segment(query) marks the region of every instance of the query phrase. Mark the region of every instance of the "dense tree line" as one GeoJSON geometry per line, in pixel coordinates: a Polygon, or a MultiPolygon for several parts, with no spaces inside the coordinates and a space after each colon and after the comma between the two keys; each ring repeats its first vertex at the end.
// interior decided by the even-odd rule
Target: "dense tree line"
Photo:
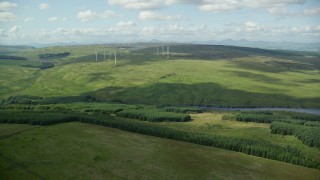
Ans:
{"type": "Polygon", "coordinates": [[[305,120],[291,119],[279,119],[275,120],[278,122],[282,122],[291,124],[300,125],[315,127],[320,127],[320,122],[318,121],[309,121],[305,120]]]}
{"type": "Polygon", "coordinates": [[[320,121],[320,115],[307,114],[303,114],[301,115],[292,115],[291,118],[296,119],[298,119],[310,121],[320,121]]]}
{"type": "Polygon", "coordinates": [[[37,68],[42,69],[46,69],[54,67],[54,63],[50,62],[42,62],[42,64],[40,65],[35,65],[27,64],[21,65],[22,67],[37,68]]]}
{"type": "Polygon", "coordinates": [[[27,111],[23,112],[11,111],[0,111],[0,123],[19,124],[43,125],[48,125],[60,123],[64,122],[79,121],[81,117],[81,115],[72,113],[67,113],[69,114],[63,113],[47,113],[33,112],[27,111]]]}
{"type": "Polygon", "coordinates": [[[165,112],[154,109],[148,108],[150,109],[145,108],[147,109],[129,109],[118,112],[117,111],[117,116],[123,117],[125,118],[136,119],[146,121],[156,122],[167,121],[183,122],[190,121],[191,119],[191,117],[189,115],[185,114],[169,112],[165,112]]]}
{"type": "Polygon", "coordinates": [[[38,67],[41,69],[46,69],[54,67],[54,64],[51,62],[42,62],[42,64],[38,67]]]}
{"type": "Polygon", "coordinates": [[[299,150],[289,147],[283,147],[267,141],[243,139],[243,138],[228,137],[215,135],[211,135],[200,133],[181,130],[165,127],[158,124],[153,124],[136,121],[121,119],[115,119],[111,116],[105,115],[98,115],[94,116],[80,113],[48,113],[34,112],[0,111],[0,123],[21,123],[37,125],[46,125],[64,122],[77,121],[85,123],[90,123],[110,127],[136,133],[171,139],[193,143],[207,146],[211,146],[244,153],[256,156],[282,161],[303,166],[320,169],[320,163],[319,161],[304,157],[299,150]]]}
{"type": "Polygon", "coordinates": [[[4,55],[0,55],[0,59],[15,60],[27,60],[25,57],[15,56],[4,55]]]}
{"type": "Polygon", "coordinates": [[[79,112],[87,113],[91,113],[106,114],[117,114],[115,113],[119,112],[123,110],[123,108],[87,108],[82,110],[79,112]]]}
{"type": "Polygon", "coordinates": [[[311,127],[293,124],[281,122],[272,122],[270,127],[271,131],[271,133],[276,134],[289,135],[293,135],[295,136],[305,144],[311,147],[315,147],[320,148],[320,128],[318,127],[311,127]]]}
{"type": "Polygon", "coordinates": [[[54,53],[40,54],[38,55],[40,59],[41,58],[45,59],[50,58],[62,58],[66,57],[70,55],[70,52],[65,52],[61,53],[54,53]]]}
{"type": "MultiPolygon", "coordinates": [[[[24,95],[21,95],[17,96],[11,96],[1,102],[1,104],[33,104],[33,102],[37,100],[41,100],[42,99],[41,97],[33,96],[24,95]]],[[[4,106],[3,108],[5,108],[4,106]]]]}
{"type": "Polygon", "coordinates": [[[269,111],[243,111],[239,114],[248,114],[263,115],[273,115],[273,112],[269,111]]]}
{"type": "Polygon", "coordinates": [[[175,107],[165,107],[167,108],[163,108],[164,110],[168,112],[183,113],[202,113],[203,111],[203,110],[196,108],[191,108],[175,107]]]}
{"type": "Polygon", "coordinates": [[[258,114],[244,113],[240,113],[236,115],[235,118],[237,121],[250,122],[266,123],[270,123],[275,120],[279,118],[279,117],[267,114],[258,114]]]}

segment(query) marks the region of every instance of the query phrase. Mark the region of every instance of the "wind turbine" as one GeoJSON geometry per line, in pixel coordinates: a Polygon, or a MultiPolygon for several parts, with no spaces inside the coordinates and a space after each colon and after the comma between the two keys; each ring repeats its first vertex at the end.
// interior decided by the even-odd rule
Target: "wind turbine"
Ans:
{"type": "Polygon", "coordinates": [[[106,50],[104,48],[104,61],[106,58],[106,50]]]}
{"type": "Polygon", "coordinates": [[[167,59],[169,59],[169,53],[170,47],[167,47],[167,59]]]}
{"type": "Polygon", "coordinates": [[[97,51],[95,49],[96,61],[97,63],[97,51]]]}
{"type": "Polygon", "coordinates": [[[162,57],[164,54],[164,46],[162,44],[162,57]]]}
{"type": "Polygon", "coordinates": [[[116,67],[117,64],[117,54],[115,50],[114,55],[114,63],[116,67]]]}

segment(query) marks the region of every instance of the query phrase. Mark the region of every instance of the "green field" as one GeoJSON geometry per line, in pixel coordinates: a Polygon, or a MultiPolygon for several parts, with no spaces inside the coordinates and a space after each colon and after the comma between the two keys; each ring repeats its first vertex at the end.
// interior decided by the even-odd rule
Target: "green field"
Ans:
{"type": "MultiPolygon", "coordinates": [[[[163,44],[140,43],[129,45],[106,45],[62,46],[41,48],[0,46],[0,55],[6,59],[0,59],[0,177],[7,179],[241,179],[320,179],[320,152],[318,140],[320,133],[308,134],[296,131],[286,134],[294,128],[308,132],[320,132],[320,116],[313,116],[299,113],[279,112],[269,112],[271,118],[278,118],[279,133],[272,134],[272,124],[270,119],[265,123],[261,123],[256,119],[250,122],[237,121],[236,117],[240,112],[208,111],[203,112],[196,106],[231,107],[291,107],[320,108],[320,53],[265,50],[261,49],[225,46],[170,44],[170,58],[166,59],[166,54],[156,54],[156,48],[163,44]],[[117,66],[108,54],[117,52],[117,66]],[[300,135],[303,139],[314,140],[312,144],[302,141],[300,135]],[[98,50],[98,61],[95,60],[94,50],[98,50]],[[18,125],[2,123],[22,123],[18,125]]],[[[260,118],[251,113],[251,117],[260,118]]]]}
{"type": "Polygon", "coordinates": [[[316,170],[251,156],[229,151],[169,140],[130,133],[104,127],[93,125],[77,123],[67,123],[58,125],[44,127],[23,125],[0,125],[0,173],[2,178],[7,179],[39,179],[43,178],[48,179],[136,179],[247,179],[316,179],[320,176],[320,172],[316,170]]]}
{"type": "MultiPolygon", "coordinates": [[[[27,50],[17,53],[17,55],[28,57],[27,62],[39,61],[38,54],[47,53],[71,52],[70,56],[63,58],[44,60],[55,62],[56,67],[39,71],[35,77],[30,76],[37,69],[17,67],[16,64],[1,66],[1,77],[3,89],[0,96],[4,98],[14,95],[34,95],[44,97],[60,97],[92,95],[100,101],[119,101],[134,104],[138,103],[164,105],[199,105],[245,107],[273,106],[282,107],[320,107],[320,93],[319,55],[309,56],[293,53],[288,55],[275,51],[276,56],[267,53],[245,49],[237,49],[228,54],[228,48],[214,47],[212,52],[219,52],[214,56],[210,54],[206,57],[201,57],[198,53],[207,53],[206,49],[202,51],[195,51],[193,56],[180,56],[173,54],[170,60],[152,54],[152,49],[140,50],[136,51],[131,48],[116,48],[123,53],[118,58],[117,66],[114,66],[113,61],[107,60],[108,56],[103,61],[103,54],[104,49],[112,51],[116,47],[99,46],[79,46],[57,47],[27,50]],[[94,48],[99,50],[99,61],[95,62],[94,48]],[[26,71],[26,75],[21,76],[22,69],[26,71]],[[28,85],[32,81],[32,86],[28,85]]],[[[177,45],[175,48],[177,52],[190,50],[177,45]]]]}
{"type": "Polygon", "coordinates": [[[162,125],[169,127],[191,131],[199,132],[209,134],[228,136],[235,137],[240,137],[248,139],[262,140],[266,140],[278,145],[285,146],[289,145],[298,149],[306,156],[311,158],[320,161],[320,150],[316,148],[307,147],[300,141],[296,137],[292,136],[284,136],[270,133],[270,124],[249,122],[242,122],[226,120],[222,120],[222,116],[226,113],[216,112],[212,112],[208,113],[195,114],[191,115],[193,121],[189,122],[181,123],[169,122],[163,122],[162,125]]]}

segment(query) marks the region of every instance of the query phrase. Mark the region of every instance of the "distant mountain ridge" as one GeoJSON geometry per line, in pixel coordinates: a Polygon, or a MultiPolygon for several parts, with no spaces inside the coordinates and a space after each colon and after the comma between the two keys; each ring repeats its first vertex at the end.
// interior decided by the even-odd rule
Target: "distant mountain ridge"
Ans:
{"type": "Polygon", "coordinates": [[[3,46],[18,46],[23,47],[30,46],[34,47],[39,48],[54,46],[63,46],[78,45],[101,44],[117,44],[122,43],[126,44],[126,43],[130,44],[145,43],[154,43],[158,44],[165,43],[175,44],[176,43],[181,44],[179,43],[195,44],[218,45],[236,46],[243,47],[259,48],[263,49],[282,50],[301,51],[305,51],[320,52],[320,42],[305,42],[307,43],[300,42],[270,41],[251,41],[244,39],[237,40],[229,39],[222,40],[218,41],[219,40],[199,41],[186,42],[162,41],[157,39],[153,39],[149,41],[142,41],[144,40],[139,41],[117,42],[98,42],[92,43],[70,42],[61,42],[43,43],[31,42],[27,44],[23,45],[0,45],[3,46]]]}
{"type": "Polygon", "coordinates": [[[320,52],[320,42],[305,43],[299,42],[284,42],[264,41],[250,41],[243,39],[239,40],[225,39],[227,40],[216,41],[212,41],[196,42],[199,44],[221,45],[229,45],[234,46],[249,47],[267,49],[285,50],[302,51],[307,51],[320,52]]]}

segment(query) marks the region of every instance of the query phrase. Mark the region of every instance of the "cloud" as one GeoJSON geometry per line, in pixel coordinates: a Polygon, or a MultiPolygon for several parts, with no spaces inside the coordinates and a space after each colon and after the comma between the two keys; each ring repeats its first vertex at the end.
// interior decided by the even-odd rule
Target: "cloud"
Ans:
{"type": "Polygon", "coordinates": [[[49,4],[45,3],[41,3],[39,6],[40,9],[43,10],[47,9],[51,6],[49,4]]]}
{"type": "Polygon", "coordinates": [[[119,16],[119,15],[112,11],[108,10],[107,10],[104,12],[100,14],[97,13],[91,10],[86,10],[88,11],[82,11],[78,12],[77,17],[79,19],[83,22],[88,21],[92,19],[99,18],[106,18],[119,16]]]}
{"type": "Polygon", "coordinates": [[[274,15],[289,16],[298,16],[302,17],[307,16],[313,16],[319,14],[320,14],[320,7],[315,7],[310,9],[306,9],[302,11],[295,11],[297,12],[289,11],[286,7],[282,7],[282,6],[280,7],[275,7],[269,8],[267,9],[269,13],[274,15]]]}
{"type": "Polygon", "coordinates": [[[30,22],[34,20],[34,18],[32,17],[28,17],[23,20],[26,22],[30,22]]]}
{"type": "Polygon", "coordinates": [[[244,30],[247,32],[257,31],[261,30],[261,27],[256,23],[251,21],[247,21],[249,22],[246,22],[244,26],[244,30]]]}
{"type": "Polygon", "coordinates": [[[303,4],[307,2],[307,0],[243,0],[244,7],[245,6],[253,8],[262,8],[260,7],[268,8],[282,6],[297,4],[303,4]]]}
{"type": "Polygon", "coordinates": [[[15,20],[16,17],[13,13],[9,12],[0,12],[0,21],[11,21],[15,20]]]}
{"type": "Polygon", "coordinates": [[[109,5],[118,5],[122,7],[128,9],[135,9],[144,11],[161,9],[170,5],[175,4],[190,4],[198,7],[201,11],[218,12],[222,12],[236,10],[243,8],[271,8],[282,7],[290,5],[299,5],[306,3],[307,0],[108,0],[109,5]]]}
{"type": "Polygon", "coordinates": [[[96,13],[90,10],[86,10],[88,11],[82,11],[78,13],[77,18],[81,20],[83,22],[87,21],[95,17],[96,17],[96,13]]]}
{"type": "Polygon", "coordinates": [[[320,7],[315,7],[313,8],[304,10],[304,15],[309,15],[310,16],[320,14],[320,7]]]}
{"type": "Polygon", "coordinates": [[[267,9],[270,14],[277,15],[285,15],[285,16],[289,15],[293,15],[297,14],[293,12],[288,10],[287,8],[283,7],[272,7],[267,9]]]}
{"type": "Polygon", "coordinates": [[[117,27],[125,28],[129,28],[137,26],[136,25],[134,22],[130,21],[121,21],[117,23],[117,27]]]}
{"type": "Polygon", "coordinates": [[[106,18],[119,16],[119,15],[115,13],[116,12],[110,10],[106,10],[106,11],[102,13],[99,15],[98,16],[102,18],[106,18]]]}
{"type": "Polygon", "coordinates": [[[108,0],[108,3],[111,5],[119,5],[127,9],[133,9],[146,10],[150,10],[161,9],[166,3],[166,1],[160,0],[108,0]]]}
{"type": "Polygon", "coordinates": [[[139,14],[139,19],[142,20],[168,20],[166,21],[174,20],[178,20],[185,19],[180,15],[165,15],[152,11],[141,11],[139,14]]]}
{"type": "Polygon", "coordinates": [[[58,18],[56,17],[52,17],[48,18],[49,23],[50,22],[54,22],[58,21],[58,18]]]}
{"type": "Polygon", "coordinates": [[[241,7],[239,3],[239,1],[231,0],[219,0],[217,1],[203,1],[200,6],[199,4],[199,9],[204,11],[219,12],[234,10],[242,8],[241,7]]]}
{"type": "Polygon", "coordinates": [[[0,2],[0,11],[9,11],[15,8],[17,5],[16,3],[6,2],[0,2]]]}
{"type": "Polygon", "coordinates": [[[65,17],[61,18],[57,17],[53,16],[55,17],[49,17],[48,20],[50,22],[59,22],[57,21],[63,22],[67,21],[67,18],[65,17]]]}
{"type": "Polygon", "coordinates": [[[16,25],[12,27],[9,31],[9,33],[14,34],[19,32],[22,28],[23,27],[19,26],[16,25]]]}

